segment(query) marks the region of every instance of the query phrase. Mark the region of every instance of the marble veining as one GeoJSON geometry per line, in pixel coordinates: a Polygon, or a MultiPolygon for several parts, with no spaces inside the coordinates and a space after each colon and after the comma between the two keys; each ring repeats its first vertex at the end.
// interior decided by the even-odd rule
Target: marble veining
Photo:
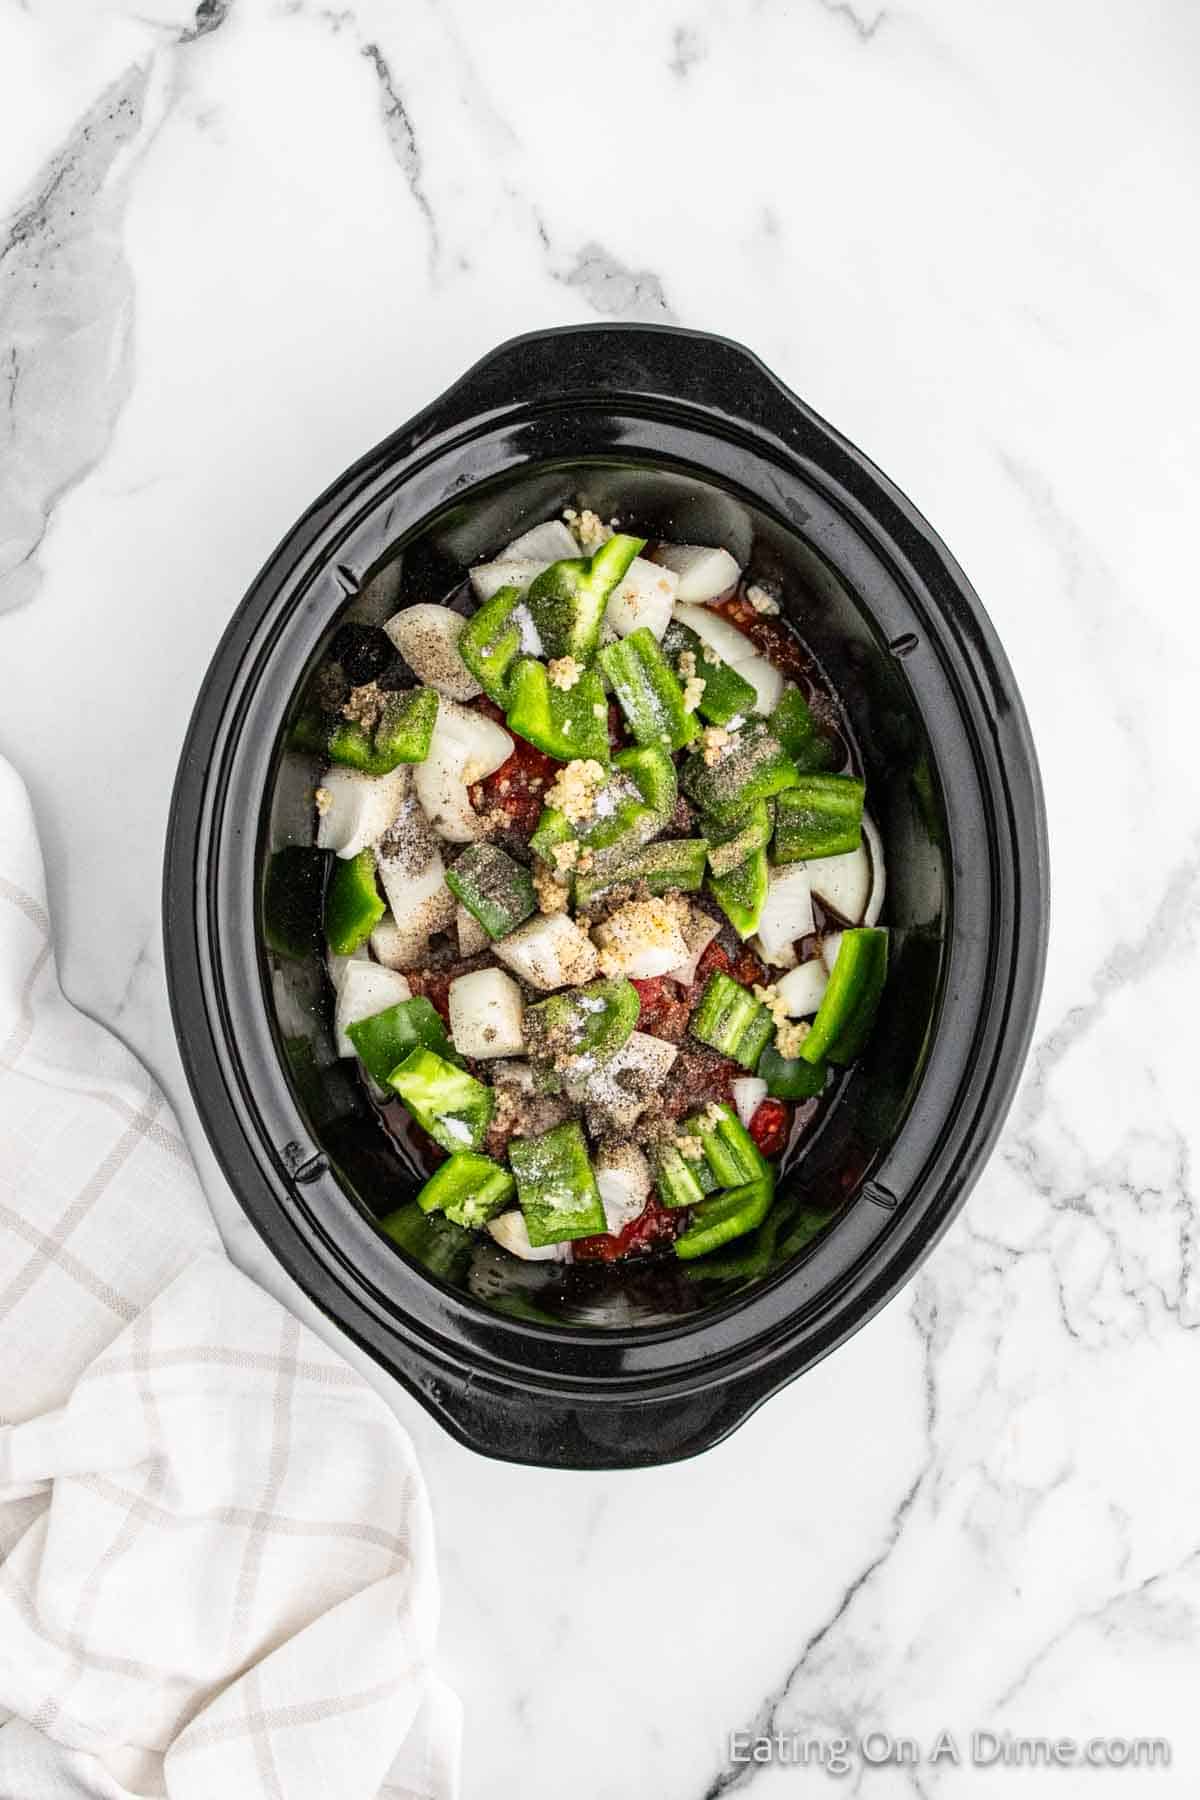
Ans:
{"type": "Polygon", "coordinates": [[[1200,1638],[1200,1464],[1192,1421],[1200,1375],[1195,1019],[1200,967],[1200,765],[1196,759],[1195,497],[1200,451],[1194,388],[1200,253],[1190,220],[1200,168],[1196,13],[1167,0],[1140,9],[1019,0],[1004,9],[834,0],[690,0],[686,6],[486,8],[479,0],[102,0],[10,0],[0,18],[0,745],[29,781],[41,819],[64,985],[126,1039],[170,1091],[232,1255],[326,1332],[260,1244],[223,1183],[188,1101],[167,1011],[157,905],[161,843],[178,747],[201,674],[242,591],[288,525],[339,470],[514,332],[599,317],[682,323],[738,337],[879,462],[936,524],[985,597],[1024,691],[1046,778],[1055,893],[1046,991],[1026,1077],[986,1175],[919,1277],[852,1341],[698,1463],[631,1476],[538,1474],[473,1460],[373,1371],[416,1438],[435,1501],[444,1578],[443,1664],[468,1705],[466,1795],[670,1800],[837,1789],[895,1798],[1193,1794],[1200,1772],[1194,1693],[1200,1638]],[[828,1738],[884,1730],[929,1744],[939,1732],[1162,1735],[1173,1743],[1167,1771],[854,1762],[846,1775],[730,1760],[733,1730],[828,1738]]]}

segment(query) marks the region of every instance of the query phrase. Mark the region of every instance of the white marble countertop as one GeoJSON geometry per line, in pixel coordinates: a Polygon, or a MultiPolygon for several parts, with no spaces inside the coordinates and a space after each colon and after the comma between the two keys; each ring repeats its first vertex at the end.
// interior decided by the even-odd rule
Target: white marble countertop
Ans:
{"type": "Polygon", "coordinates": [[[794,1767],[729,1768],[727,1732],[760,1724],[825,1737],[877,1728],[927,1741],[942,1728],[1059,1736],[1165,1735],[1174,1745],[1168,1772],[853,1766],[870,1794],[1194,1794],[1200,1770],[1195,1674],[1200,1643],[1200,1271],[1195,1164],[1200,782],[1195,544],[1200,26],[1184,0],[964,8],[946,0],[699,0],[677,12],[636,4],[497,7],[474,0],[202,0],[0,0],[0,605],[0,746],[29,780],[42,824],[66,990],[144,1056],[182,1115],[233,1256],[278,1292],[288,1287],[214,1173],[183,1083],[166,1004],[158,908],[161,842],[178,748],[202,670],[255,568],[324,484],[502,337],[537,326],[605,317],[673,320],[741,338],[883,466],[937,525],[985,598],[1025,691],[1046,779],[1056,889],[1051,958],[1034,1057],[1000,1149],[959,1221],[910,1287],[850,1343],[701,1461],[641,1475],[553,1475],[486,1463],[458,1448],[383,1376],[421,1451],[439,1521],[445,1596],[442,1666],[467,1701],[467,1800],[800,1792],[794,1767]]]}

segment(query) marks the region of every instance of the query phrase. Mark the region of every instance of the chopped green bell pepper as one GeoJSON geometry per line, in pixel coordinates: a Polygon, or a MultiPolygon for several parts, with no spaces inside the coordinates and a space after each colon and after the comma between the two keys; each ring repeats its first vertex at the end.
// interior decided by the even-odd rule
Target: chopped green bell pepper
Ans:
{"type": "Polygon", "coordinates": [[[660,894],[670,890],[695,891],[701,887],[704,879],[707,846],[702,839],[661,839],[632,849],[618,857],[606,855],[598,872],[579,875],[575,877],[575,900],[577,907],[585,911],[592,901],[619,884],[645,881],[651,893],[660,894]]]}
{"type": "Polygon", "coordinates": [[[773,1180],[767,1179],[750,1182],[704,1201],[696,1207],[692,1223],[674,1242],[676,1256],[686,1260],[702,1256],[732,1239],[746,1234],[759,1226],[769,1211],[774,1193],[773,1180]]]}
{"type": "Polygon", "coordinates": [[[784,1058],[779,1052],[776,1044],[772,1042],[762,1052],[756,1072],[767,1085],[768,1094],[777,1098],[789,1100],[801,1100],[815,1097],[823,1091],[827,1079],[828,1067],[824,1060],[813,1064],[802,1057],[784,1058]]]}
{"type": "Polygon", "coordinates": [[[334,726],[326,750],[332,760],[375,776],[387,773],[401,763],[421,763],[428,754],[438,710],[438,695],[432,688],[420,688],[387,694],[377,722],[370,732],[360,723],[341,720],[334,726]]]}
{"type": "Polygon", "coordinates": [[[455,1065],[462,1066],[464,1060],[455,1049],[436,1010],[425,996],[415,996],[348,1025],[347,1034],[365,1068],[381,1085],[386,1084],[391,1073],[415,1047],[423,1046],[455,1065]]]}
{"type": "Polygon", "coordinates": [[[715,971],[709,978],[690,1024],[691,1033],[700,1041],[737,1061],[745,1068],[753,1070],[775,1027],[770,1012],[741,985],[720,971],[715,971]]]}
{"type": "Polygon", "coordinates": [[[452,1222],[465,1228],[479,1229],[506,1207],[515,1191],[515,1182],[509,1171],[487,1157],[470,1152],[460,1152],[452,1155],[435,1171],[416,1196],[418,1206],[426,1213],[441,1211],[452,1222]]]}
{"type": "Polygon", "coordinates": [[[468,621],[458,641],[458,648],[464,662],[489,697],[502,707],[507,705],[511,669],[521,650],[521,630],[513,615],[521,600],[521,590],[515,586],[502,588],[479,608],[468,621]]]}
{"type": "Polygon", "coordinates": [[[706,764],[702,755],[694,752],[686,761],[682,776],[682,787],[701,809],[721,823],[733,822],[755,804],[793,786],[799,778],[796,767],[779,742],[762,721],[751,720],[733,734],[713,766],[706,764]]]}
{"type": "Polygon", "coordinates": [[[416,1120],[440,1145],[452,1152],[479,1149],[494,1111],[495,1099],[492,1089],[434,1052],[420,1046],[409,1053],[387,1078],[416,1120]]]}
{"type": "Polygon", "coordinates": [[[768,720],[769,726],[802,774],[829,769],[837,759],[838,752],[833,742],[822,730],[798,688],[790,687],[784,693],[768,720]]]}
{"type": "Polygon", "coordinates": [[[852,775],[806,774],[799,777],[796,785],[778,797],[775,836],[775,859],[781,863],[815,859],[851,852],[860,846],[865,783],[852,775]]]}
{"type": "Polygon", "coordinates": [[[585,670],[571,688],[563,689],[551,684],[545,664],[531,658],[520,658],[513,667],[506,718],[511,729],[539,749],[558,760],[593,759],[607,764],[610,756],[607,722],[607,704],[600,678],[591,670],[585,670]]]}
{"type": "Polygon", "coordinates": [[[842,932],[837,957],[812,1027],[800,1047],[800,1058],[814,1064],[824,1059],[842,1066],[858,1056],[872,1027],[887,976],[888,932],[880,928],[854,928],[842,932]]]}
{"type": "Polygon", "coordinates": [[[716,1181],[707,1163],[703,1159],[698,1162],[685,1158],[676,1146],[669,1143],[659,1148],[656,1160],[656,1189],[661,1203],[670,1208],[699,1204],[716,1186],[716,1181]]]}
{"type": "Polygon", "coordinates": [[[710,877],[707,885],[710,892],[743,941],[757,930],[768,892],[769,874],[765,849],[758,849],[726,874],[710,877]]]}
{"type": "Polygon", "coordinates": [[[509,1146],[509,1159],[516,1178],[519,1200],[531,1245],[539,1247],[607,1231],[604,1208],[588,1156],[586,1141],[578,1124],[570,1121],[536,1137],[511,1139],[509,1146]]]}
{"type": "Polygon", "coordinates": [[[665,822],[674,810],[678,797],[678,782],[672,757],[665,749],[654,745],[639,745],[618,752],[613,759],[614,768],[628,777],[635,785],[647,806],[665,822]]]}
{"type": "Polygon", "coordinates": [[[596,652],[608,599],[646,543],[644,539],[616,533],[589,558],[568,559],[553,564],[534,579],[526,600],[547,656],[555,658],[571,655],[580,663],[589,663],[596,652]]]}
{"type": "Polygon", "coordinates": [[[691,1260],[684,1272],[690,1280],[742,1280],[758,1278],[768,1273],[775,1259],[775,1249],[778,1232],[777,1209],[772,1208],[744,1247],[725,1256],[706,1254],[699,1260],[691,1260]]]}
{"type": "Polygon", "coordinates": [[[713,819],[702,818],[698,828],[709,844],[708,857],[709,868],[714,876],[727,875],[756,851],[768,847],[774,827],[774,801],[760,800],[732,820],[723,823],[713,819]]]}
{"type": "Polygon", "coordinates": [[[696,709],[709,723],[723,725],[733,718],[750,716],[757,703],[757,691],[732,665],[726,662],[689,627],[673,619],[663,637],[662,647],[679,679],[679,660],[682,653],[690,651],[695,660],[694,674],[705,682],[705,687],[696,709]]]}
{"type": "Polygon", "coordinates": [[[733,1109],[714,1102],[705,1111],[689,1120],[685,1129],[700,1140],[705,1158],[719,1188],[730,1188],[769,1176],[769,1165],[733,1109]]]}
{"type": "Polygon", "coordinates": [[[529,872],[498,846],[487,843],[475,843],[468,846],[446,872],[445,883],[493,940],[501,939],[514,930],[537,910],[537,899],[529,872]]]}
{"type": "Polygon", "coordinates": [[[476,1242],[474,1235],[438,1213],[427,1215],[414,1200],[379,1220],[380,1229],[397,1245],[432,1274],[449,1282],[457,1280],[464,1272],[476,1242]]]}
{"type": "Polygon", "coordinates": [[[539,1061],[557,1062],[564,1057],[578,1058],[572,1065],[572,1074],[583,1074],[608,1062],[624,1046],[636,1026],[641,1011],[638,990],[626,978],[596,980],[584,986],[565,990],[525,1009],[523,1032],[529,1056],[539,1061]]]}
{"type": "Polygon", "coordinates": [[[677,750],[694,739],[699,729],[695,717],[684,708],[682,690],[650,629],[642,626],[624,638],[602,648],[598,661],[611,682],[626,721],[639,744],[677,750]]]}
{"type": "Polygon", "coordinates": [[[364,942],[384,914],[386,907],[377,887],[375,850],[370,846],[351,858],[337,860],[325,897],[325,930],[330,949],[337,955],[350,955],[364,942]]]}

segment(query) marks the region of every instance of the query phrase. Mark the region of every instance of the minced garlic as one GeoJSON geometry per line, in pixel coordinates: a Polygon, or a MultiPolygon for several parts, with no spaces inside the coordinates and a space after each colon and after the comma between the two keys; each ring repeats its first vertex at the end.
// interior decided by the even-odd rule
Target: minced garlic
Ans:
{"type": "Polygon", "coordinates": [[[582,671],[574,657],[569,654],[559,658],[551,659],[547,665],[547,672],[550,685],[565,692],[575,686],[581,677],[582,671]]]}
{"type": "Polygon", "coordinates": [[[685,681],[696,675],[696,662],[695,653],[691,650],[683,650],[678,657],[677,669],[678,673],[685,681]]]}
{"type": "Polygon", "coordinates": [[[750,585],[746,591],[746,598],[757,613],[766,616],[774,616],[780,613],[780,602],[770,591],[759,585],[750,585]]]}
{"type": "Polygon", "coordinates": [[[702,660],[713,667],[720,667],[723,660],[717,651],[709,643],[703,643],[702,648],[702,660]]]}
{"type": "Polygon", "coordinates": [[[574,759],[559,770],[553,783],[546,791],[544,797],[545,804],[560,811],[573,823],[582,823],[591,818],[594,808],[595,791],[605,783],[606,775],[602,765],[593,759],[574,759]]]}
{"type": "Polygon", "coordinates": [[[685,681],[682,691],[682,704],[685,712],[694,713],[700,704],[707,684],[704,678],[693,675],[685,681]]]}
{"type": "Polygon", "coordinates": [[[777,1027],[776,1046],[780,1055],[785,1058],[793,1058],[799,1055],[801,1045],[812,1029],[808,1020],[799,1020],[777,1027]]]}
{"type": "Polygon", "coordinates": [[[722,726],[708,726],[701,732],[701,740],[704,765],[713,768],[719,761],[723,752],[729,743],[729,734],[722,726]]]}
{"type": "Polygon", "coordinates": [[[595,512],[588,509],[579,512],[567,507],[562,516],[583,549],[594,551],[609,539],[613,534],[612,528],[604,523],[595,512]]]}
{"type": "Polygon", "coordinates": [[[316,810],[319,816],[325,816],[333,805],[333,795],[326,787],[317,787],[314,794],[314,799],[316,810]]]}
{"type": "Polygon", "coordinates": [[[578,863],[580,851],[580,846],[577,840],[569,839],[553,847],[551,854],[557,870],[560,876],[578,863]]]}
{"type": "Polygon", "coordinates": [[[534,869],[532,880],[541,913],[547,915],[568,912],[570,888],[568,883],[560,881],[548,870],[534,869]]]}
{"type": "Polygon", "coordinates": [[[674,1137],[674,1145],[680,1155],[689,1161],[698,1161],[703,1153],[703,1147],[701,1139],[697,1136],[689,1134],[685,1134],[674,1137]]]}

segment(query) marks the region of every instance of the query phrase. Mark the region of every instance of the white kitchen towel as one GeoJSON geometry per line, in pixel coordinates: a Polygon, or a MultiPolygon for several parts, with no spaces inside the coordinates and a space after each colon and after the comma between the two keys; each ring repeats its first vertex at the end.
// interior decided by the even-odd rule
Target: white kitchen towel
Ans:
{"type": "Polygon", "coordinates": [[[116,1039],[69,1004],[57,983],[39,846],[26,793],[12,768],[0,758],[0,1703],[0,1800],[93,1796],[182,1800],[445,1800],[457,1790],[458,1703],[430,1671],[438,1602],[429,1505],[409,1441],[387,1406],[359,1375],[226,1260],[175,1119],[142,1068],[116,1039]]]}

